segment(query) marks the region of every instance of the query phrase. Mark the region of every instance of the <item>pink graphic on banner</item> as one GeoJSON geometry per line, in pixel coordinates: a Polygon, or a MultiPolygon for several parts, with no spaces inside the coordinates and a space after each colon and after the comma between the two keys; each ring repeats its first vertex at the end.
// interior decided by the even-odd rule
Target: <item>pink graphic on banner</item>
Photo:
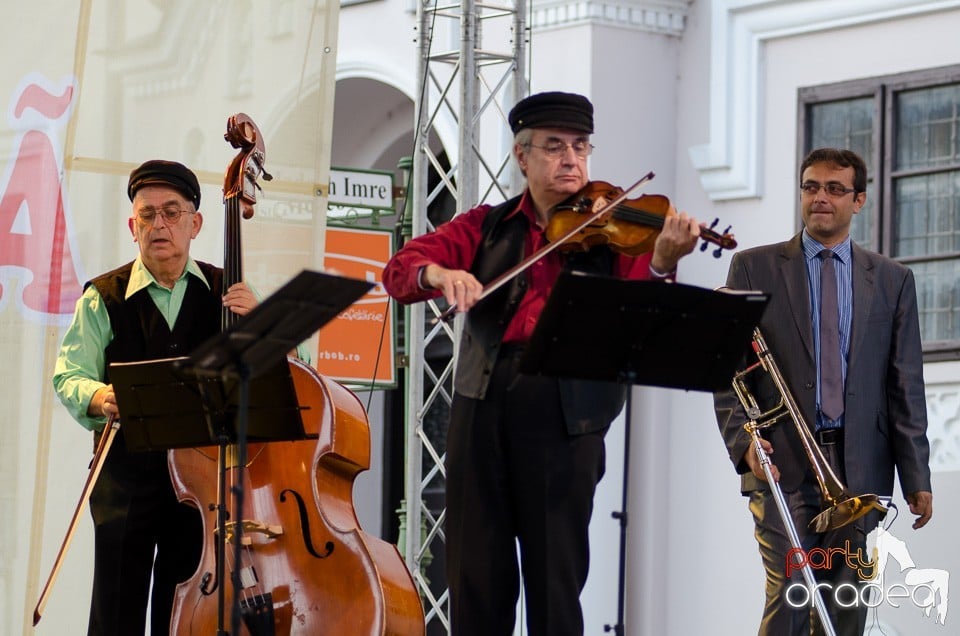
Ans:
{"type": "Polygon", "coordinates": [[[76,300],[82,291],[70,246],[61,177],[63,173],[62,161],[56,150],[55,128],[63,126],[68,118],[76,91],[73,78],[66,78],[58,89],[46,87],[43,78],[34,75],[26,77],[15,95],[8,116],[10,128],[22,130],[0,195],[0,305],[5,305],[14,291],[11,280],[20,279],[22,288],[21,296],[15,299],[26,314],[52,317],[71,314],[76,300]]]}

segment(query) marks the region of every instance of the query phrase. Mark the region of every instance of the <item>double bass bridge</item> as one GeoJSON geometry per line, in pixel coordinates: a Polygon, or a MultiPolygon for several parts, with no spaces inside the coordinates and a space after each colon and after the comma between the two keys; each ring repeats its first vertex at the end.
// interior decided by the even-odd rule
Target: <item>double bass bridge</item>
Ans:
{"type": "MultiPolygon", "coordinates": [[[[252,539],[250,535],[256,534],[263,535],[270,539],[276,538],[284,534],[283,526],[277,525],[272,525],[264,522],[253,520],[243,520],[241,530],[241,545],[248,546],[252,545],[252,539]]],[[[232,543],[234,539],[237,522],[231,522],[226,524],[226,532],[225,539],[227,543],[232,543]]]]}

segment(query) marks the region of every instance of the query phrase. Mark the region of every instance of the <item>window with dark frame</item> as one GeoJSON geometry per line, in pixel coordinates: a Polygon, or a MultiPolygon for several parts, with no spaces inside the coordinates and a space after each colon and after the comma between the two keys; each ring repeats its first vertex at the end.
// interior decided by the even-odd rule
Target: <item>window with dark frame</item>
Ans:
{"type": "Polygon", "coordinates": [[[799,89],[800,145],[797,166],[811,149],[822,147],[849,148],[864,157],[868,172],[867,203],[853,221],[850,235],[859,245],[891,257],[912,268],[916,278],[922,340],[926,361],[960,359],[960,65],[799,89]]]}

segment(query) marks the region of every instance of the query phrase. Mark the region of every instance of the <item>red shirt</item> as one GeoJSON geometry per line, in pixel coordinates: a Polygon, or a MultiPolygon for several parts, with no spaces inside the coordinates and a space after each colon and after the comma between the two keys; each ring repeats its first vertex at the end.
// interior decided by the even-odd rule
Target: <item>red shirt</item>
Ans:
{"type": "MultiPolygon", "coordinates": [[[[482,239],[481,230],[483,219],[493,206],[484,204],[457,216],[434,231],[409,240],[388,262],[383,273],[382,282],[388,293],[400,302],[409,303],[431,299],[442,295],[439,290],[421,288],[419,278],[421,268],[433,263],[448,269],[469,270],[478,246],[482,239]]],[[[528,288],[504,335],[503,342],[524,342],[529,339],[562,267],[562,257],[558,248],[541,258],[527,269],[528,288]]],[[[533,253],[547,243],[544,230],[538,226],[529,191],[525,191],[516,210],[507,215],[525,214],[530,222],[525,243],[525,256],[533,253]]],[[[625,279],[644,280],[653,278],[649,266],[652,256],[650,252],[634,257],[619,254],[614,265],[614,275],[625,279]]]]}

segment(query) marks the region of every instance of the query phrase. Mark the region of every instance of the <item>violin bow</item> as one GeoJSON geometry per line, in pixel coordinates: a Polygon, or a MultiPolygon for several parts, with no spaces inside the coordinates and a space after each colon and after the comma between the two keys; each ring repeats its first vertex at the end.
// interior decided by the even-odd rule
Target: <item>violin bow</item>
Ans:
{"type": "Polygon", "coordinates": [[[119,420],[112,414],[106,424],[90,466],[88,475],[78,503],[52,568],[34,611],[33,620],[33,626],[37,625],[42,617],[42,613],[49,598],[49,594],[60,569],[79,522],[80,516],[90,496],[120,425],[119,420]]]}
{"type": "MultiPolygon", "coordinates": [[[[586,216],[584,220],[555,241],[548,243],[534,252],[526,259],[501,275],[486,285],[476,301],[479,302],[497,290],[516,276],[525,271],[541,258],[553,251],[563,244],[569,239],[593,223],[610,210],[614,209],[631,195],[634,191],[654,178],[655,174],[651,171],[639,179],[632,185],[597,211],[586,216]]],[[[457,304],[453,303],[443,312],[433,320],[431,324],[448,321],[456,312],[457,304]]]]}

